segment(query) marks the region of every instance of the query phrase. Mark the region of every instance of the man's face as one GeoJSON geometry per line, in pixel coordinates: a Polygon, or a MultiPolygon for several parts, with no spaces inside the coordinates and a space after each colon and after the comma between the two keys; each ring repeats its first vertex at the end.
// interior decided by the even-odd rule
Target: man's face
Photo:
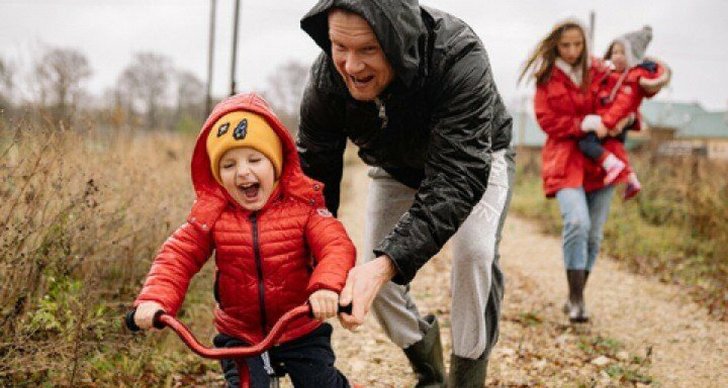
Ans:
{"type": "Polygon", "coordinates": [[[350,93],[354,99],[361,101],[372,101],[390,84],[394,77],[394,72],[381,47],[375,34],[365,19],[355,14],[339,10],[334,10],[328,15],[329,29],[329,37],[332,43],[331,49],[333,61],[337,70],[344,80],[350,93]]]}

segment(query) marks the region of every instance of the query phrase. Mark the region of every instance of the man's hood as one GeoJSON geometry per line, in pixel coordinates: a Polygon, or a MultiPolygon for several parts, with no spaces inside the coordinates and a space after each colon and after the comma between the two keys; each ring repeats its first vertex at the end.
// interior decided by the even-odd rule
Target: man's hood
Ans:
{"type": "Polygon", "coordinates": [[[387,58],[393,66],[396,78],[400,80],[406,87],[410,87],[420,73],[421,64],[424,51],[427,31],[422,21],[421,12],[418,0],[402,0],[398,1],[378,0],[320,0],[302,19],[300,23],[303,30],[311,36],[330,58],[331,54],[331,44],[328,33],[328,12],[333,8],[341,8],[357,14],[366,20],[372,28],[387,58]]]}

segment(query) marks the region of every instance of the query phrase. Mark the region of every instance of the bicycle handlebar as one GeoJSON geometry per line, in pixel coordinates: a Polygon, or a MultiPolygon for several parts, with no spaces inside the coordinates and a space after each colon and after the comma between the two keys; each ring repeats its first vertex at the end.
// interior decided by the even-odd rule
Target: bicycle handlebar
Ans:
{"type": "MultiPolygon", "coordinates": [[[[143,330],[135,323],[134,316],[135,318],[136,308],[127,312],[124,319],[125,326],[132,332],[137,332],[143,330]]],[[[154,314],[152,322],[153,322],[153,327],[161,330],[166,326],[160,319],[161,314],[162,315],[166,313],[162,310],[159,310],[154,314]]]]}
{"type": "MultiPolygon", "coordinates": [[[[165,313],[162,309],[156,312],[153,319],[153,327],[160,329],[167,327],[171,328],[191,350],[202,357],[212,359],[224,359],[255,356],[262,353],[269,348],[282,336],[284,328],[293,320],[304,315],[312,315],[311,307],[307,304],[296,307],[289,311],[280,318],[273,327],[267,336],[258,344],[246,347],[222,348],[210,348],[202,345],[187,327],[181,322],[174,317],[165,313]]],[[[134,322],[135,309],[127,313],[124,320],[127,328],[134,332],[141,330],[134,322]]],[[[351,314],[351,304],[344,306],[339,306],[338,313],[344,313],[351,314]]]]}

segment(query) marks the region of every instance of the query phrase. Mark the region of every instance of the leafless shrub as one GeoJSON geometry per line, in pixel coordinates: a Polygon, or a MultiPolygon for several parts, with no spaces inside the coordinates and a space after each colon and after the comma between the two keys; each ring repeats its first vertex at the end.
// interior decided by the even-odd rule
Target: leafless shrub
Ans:
{"type": "Polygon", "coordinates": [[[21,381],[48,381],[72,386],[85,370],[83,362],[92,350],[115,338],[119,317],[136,292],[155,252],[172,229],[181,223],[193,199],[186,159],[176,155],[190,155],[193,139],[184,139],[168,133],[145,133],[135,136],[119,131],[76,130],[72,131],[32,128],[24,122],[11,130],[3,130],[0,137],[0,271],[0,386],[21,381]]]}

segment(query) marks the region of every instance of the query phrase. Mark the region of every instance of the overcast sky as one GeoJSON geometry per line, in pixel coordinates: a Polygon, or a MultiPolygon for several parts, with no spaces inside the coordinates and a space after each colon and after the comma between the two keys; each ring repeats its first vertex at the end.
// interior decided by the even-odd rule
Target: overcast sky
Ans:
{"type": "MultiPolygon", "coordinates": [[[[653,27],[653,39],[647,53],[666,61],[674,70],[672,86],[657,97],[662,100],[699,101],[707,108],[725,110],[728,106],[728,0],[669,0],[649,1],[627,0],[598,1],[594,0],[501,0],[421,0],[421,3],[442,9],[462,18],[471,25],[485,43],[499,89],[508,103],[515,101],[519,95],[531,95],[530,89],[516,84],[518,72],[526,56],[556,21],[568,16],[577,16],[587,22],[590,9],[596,12],[595,51],[601,56],[609,41],[622,33],[638,29],[647,23],[653,27]]],[[[89,91],[97,94],[114,85],[119,74],[130,61],[134,52],[151,51],[168,56],[177,68],[189,70],[204,80],[206,76],[210,0],[0,0],[0,57],[12,60],[18,72],[27,72],[36,56],[47,46],[74,47],[87,55],[94,72],[87,85],[89,91]]],[[[265,89],[266,79],[275,67],[290,60],[310,63],[319,51],[311,39],[299,29],[299,20],[316,1],[312,0],[241,0],[237,77],[238,91],[265,89]]],[[[216,95],[226,95],[229,89],[233,0],[218,0],[215,63],[213,91],[216,95]]]]}

